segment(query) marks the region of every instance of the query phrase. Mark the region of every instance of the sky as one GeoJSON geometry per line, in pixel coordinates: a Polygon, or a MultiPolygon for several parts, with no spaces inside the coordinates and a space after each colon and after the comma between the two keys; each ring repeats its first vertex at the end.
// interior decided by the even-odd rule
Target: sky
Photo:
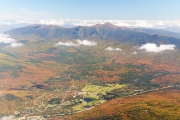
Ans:
{"type": "Polygon", "coordinates": [[[0,32],[13,28],[24,26],[24,25],[37,23],[38,24],[45,24],[68,25],[72,26],[81,25],[86,25],[88,26],[109,21],[116,25],[123,26],[130,26],[151,27],[175,29],[180,31],[180,13],[179,15],[180,7],[180,0],[0,0],[0,32]]]}
{"type": "Polygon", "coordinates": [[[179,20],[180,18],[180,13],[179,15],[180,7],[180,1],[178,0],[0,0],[0,19],[56,19],[80,19],[85,20],[83,19],[94,20],[179,20]]]}

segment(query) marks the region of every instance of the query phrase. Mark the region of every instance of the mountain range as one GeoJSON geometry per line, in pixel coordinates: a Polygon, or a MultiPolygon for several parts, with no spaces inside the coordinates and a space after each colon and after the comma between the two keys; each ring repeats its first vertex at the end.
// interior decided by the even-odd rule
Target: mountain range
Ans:
{"type": "Polygon", "coordinates": [[[32,25],[20,28],[15,29],[5,32],[5,33],[18,40],[36,40],[34,41],[41,40],[71,40],[78,39],[85,40],[83,39],[94,40],[103,40],[112,41],[127,42],[131,43],[135,45],[139,45],[147,43],[155,43],[159,45],[162,44],[176,44],[177,48],[178,47],[180,46],[180,34],[167,31],[158,29],[154,29],[136,28],[131,28],[116,26],[110,23],[107,23],[103,24],[99,24],[92,26],[79,26],[71,28],[67,28],[59,26],[53,25],[39,25],[41,24],[36,25],[32,25]]]}

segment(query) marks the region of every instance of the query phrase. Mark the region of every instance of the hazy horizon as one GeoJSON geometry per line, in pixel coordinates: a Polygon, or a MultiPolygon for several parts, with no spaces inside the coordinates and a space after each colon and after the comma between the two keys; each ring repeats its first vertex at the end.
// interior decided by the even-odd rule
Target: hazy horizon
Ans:
{"type": "Polygon", "coordinates": [[[74,1],[70,0],[60,0],[62,1],[54,0],[45,0],[47,1],[40,0],[36,1],[32,0],[30,1],[16,0],[17,1],[11,0],[4,1],[0,1],[2,5],[0,9],[0,32],[4,32],[11,29],[21,27],[32,24],[48,24],[59,25],[67,27],[78,26],[90,26],[96,24],[101,24],[106,22],[110,22],[115,25],[119,26],[134,27],[143,27],[148,28],[163,29],[168,30],[174,32],[180,32],[180,17],[178,13],[180,10],[179,5],[180,1],[176,0],[171,1],[167,0],[153,0],[149,1],[139,0],[133,1],[135,0],[123,1],[125,0],[97,1],[93,0],[89,1],[79,0],[74,1]]]}

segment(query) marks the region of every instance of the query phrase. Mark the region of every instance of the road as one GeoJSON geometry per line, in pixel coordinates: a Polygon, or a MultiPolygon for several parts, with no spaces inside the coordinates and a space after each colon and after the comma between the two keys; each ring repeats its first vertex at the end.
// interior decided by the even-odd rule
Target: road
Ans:
{"type": "Polygon", "coordinates": [[[74,85],[74,78],[72,81],[72,84],[69,90],[65,95],[61,101],[61,103],[63,103],[68,94],[71,92],[72,88],[74,85]]]}
{"type": "Polygon", "coordinates": [[[148,90],[143,91],[136,93],[134,93],[130,95],[125,96],[125,97],[129,97],[142,94],[149,92],[151,92],[161,90],[168,89],[169,88],[180,87],[180,85],[170,85],[172,86],[168,86],[160,88],[159,88],[148,90]]]}

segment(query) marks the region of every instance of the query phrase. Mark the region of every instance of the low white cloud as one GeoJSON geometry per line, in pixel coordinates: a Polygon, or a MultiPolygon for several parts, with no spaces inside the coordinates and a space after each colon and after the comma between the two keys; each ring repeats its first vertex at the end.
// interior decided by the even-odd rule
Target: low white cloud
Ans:
{"type": "Polygon", "coordinates": [[[55,45],[66,46],[77,46],[79,45],[72,42],[71,42],[67,41],[69,42],[60,42],[55,45]]]}
{"type": "Polygon", "coordinates": [[[11,42],[10,47],[19,47],[24,45],[21,43],[12,43],[11,42]]]}
{"type": "Polygon", "coordinates": [[[11,120],[16,117],[13,115],[9,115],[11,116],[5,116],[1,118],[0,119],[1,120],[11,120]]]}
{"type": "Polygon", "coordinates": [[[9,37],[9,35],[5,34],[0,34],[0,43],[12,43],[16,42],[16,40],[9,37]]]}
{"type": "Polygon", "coordinates": [[[23,46],[23,44],[22,43],[18,43],[18,41],[14,39],[10,38],[10,36],[6,34],[0,34],[0,43],[8,44],[8,47],[16,47],[23,46]]]}
{"type": "Polygon", "coordinates": [[[77,46],[81,45],[88,46],[95,46],[98,44],[94,41],[84,40],[79,40],[79,39],[75,41],[78,43],[69,42],[71,41],[65,42],[60,42],[55,45],[69,46],[77,46]]]}
{"type": "Polygon", "coordinates": [[[110,47],[105,48],[105,50],[116,51],[122,51],[122,49],[118,48],[113,48],[109,46],[110,47]]]}
{"type": "Polygon", "coordinates": [[[123,51],[119,48],[115,48],[115,50],[119,51],[123,51]]]}
{"type": "Polygon", "coordinates": [[[137,52],[135,51],[131,54],[137,54],[137,52]]]}
{"type": "Polygon", "coordinates": [[[78,39],[77,41],[79,45],[92,46],[96,46],[98,44],[94,41],[84,40],[80,40],[78,39]]]}
{"type": "Polygon", "coordinates": [[[158,46],[156,44],[152,43],[149,43],[145,44],[138,48],[138,49],[142,50],[146,50],[148,52],[155,52],[156,53],[161,52],[167,50],[174,50],[176,46],[172,44],[165,44],[158,46]]]}
{"type": "Polygon", "coordinates": [[[110,47],[108,47],[104,50],[115,50],[113,48],[109,46],[110,47]]]}

